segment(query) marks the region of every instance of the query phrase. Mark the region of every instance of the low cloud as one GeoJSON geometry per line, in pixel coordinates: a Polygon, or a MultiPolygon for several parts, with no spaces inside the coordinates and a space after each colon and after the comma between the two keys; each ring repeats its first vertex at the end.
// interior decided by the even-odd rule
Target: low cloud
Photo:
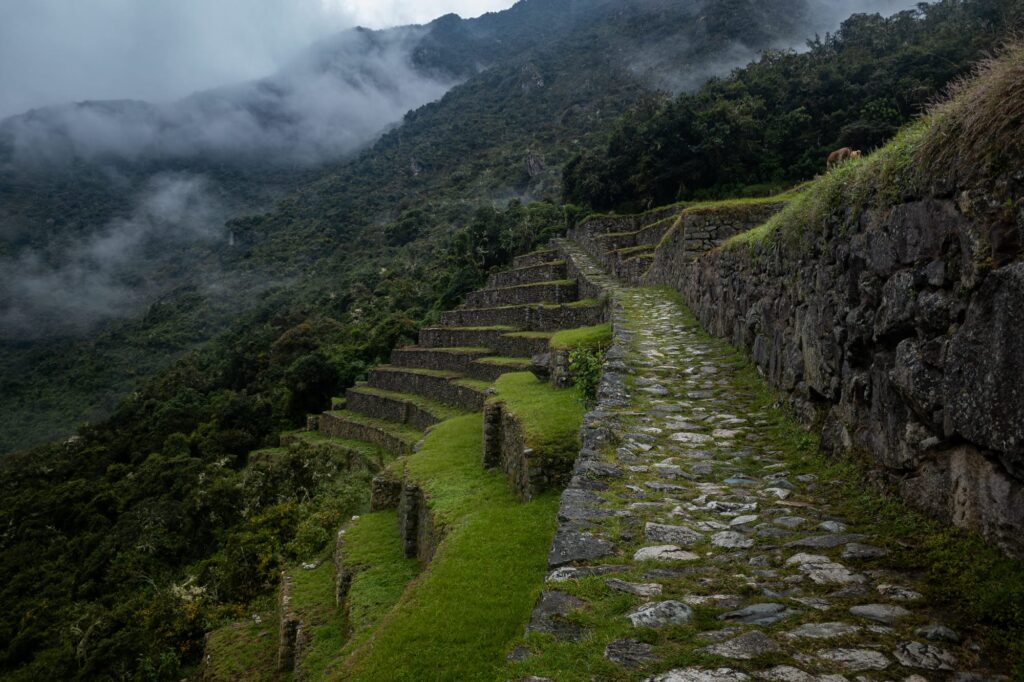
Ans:
{"type": "Polygon", "coordinates": [[[120,317],[137,311],[160,292],[160,276],[142,267],[146,262],[155,262],[154,253],[194,243],[211,243],[224,238],[223,222],[228,212],[214,189],[204,177],[190,174],[161,174],[150,179],[130,216],[112,221],[86,239],[65,247],[53,247],[49,252],[27,251],[15,259],[0,260],[0,339],[19,340],[78,333],[105,319],[120,317]]]}
{"type": "Polygon", "coordinates": [[[125,101],[92,102],[41,109],[0,123],[0,135],[6,140],[14,166],[64,162],[69,156],[91,161],[157,159],[204,156],[225,157],[243,160],[254,155],[264,162],[314,164],[339,157],[360,148],[413,109],[438,98],[454,85],[454,80],[420,75],[411,63],[411,53],[422,36],[422,29],[410,28],[383,33],[359,30],[345,32],[308,48],[272,77],[203,92],[166,104],[125,101]]]}

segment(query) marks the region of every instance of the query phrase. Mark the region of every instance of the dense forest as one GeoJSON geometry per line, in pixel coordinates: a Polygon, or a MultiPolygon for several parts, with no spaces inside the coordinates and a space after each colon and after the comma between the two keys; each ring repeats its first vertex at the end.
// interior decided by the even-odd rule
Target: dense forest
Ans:
{"type": "Polygon", "coordinates": [[[600,208],[645,208],[680,200],[766,193],[809,178],[823,170],[825,157],[834,149],[848,147],[869,152],[890,140],[896,131],[922,112],[946,83],[963,74],[977,57],[998,45],[1008,26],[1021,26],[1024,10],[1019,2],[991,0],[979,2],[938,2],[886,18],[876,15],[859,15],[847,20],[839,31],[810,41],[805,51],[771,50],[747,67],[676,98],[648,97],[622,118],[600,152],[580,154],[565,167],[564,192],[566,201],[600,208]]]}
{"type": "MultiPolygon", "coordinates": [[[[5,458],[0,471],[0,594],[6,607],[0,618],[0,672],[8,679],[180,679],[198,662],[204,633],[221,622],[246,617],[252,604],[266,597],[281,566],[325,547],[341,518],[363,509],[367,482],[364,475],[343,475],[340,465],[293,451],[291,471],[268,490],[243,472],[250,450],[276,445],[278,432],[297,427],[401,343],[513,257],[542,244],[588,209],[644,207],[684,198],[757,193],[819,173],[828,150],[843,143],[866,149],[880,144],[1022,20],[1020,3],[1009,0],[949,0],[892,17],[856,16],[803,52],[770,51],[751,65],[675,99],[655,95],[633,71],[611,65],[602,46],[614,41],[641,45],[653,20],[686,34],[693,9],[666,3],[630,3],[608,20],[585,25],[563,38],[475,76],[440,100],[416,111],[359,157],[295,191],[268,213],[231,221],[232,245],[225,243],[195,261],[198,272],[232,274],[224,280],[259,293],[233,309],[201,287],[185,286],[149,308],[143,319],[119,323],[102,336],[70,347],[102,359],[83,369],[58,358],[28,367],[23,358],[5,368],[5,389],[23,397],[36,381],[35,401],[56,401],[63,381],[82,380],[90,390],[109,384],[109,375],[152,355],[152,374],[106,418],[84,427],[71,439],[5,458]]],[[[695,33],[671,59],[677,65],[722,50],[738,38],[761,50],[795,29],[758,19],[778,14],[783,3],[709,3],[695,33]]]]}

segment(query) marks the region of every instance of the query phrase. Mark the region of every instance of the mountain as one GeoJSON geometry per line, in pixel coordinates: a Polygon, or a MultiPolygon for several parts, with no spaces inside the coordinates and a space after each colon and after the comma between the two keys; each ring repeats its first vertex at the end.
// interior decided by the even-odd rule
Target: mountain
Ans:
{"type": "MultiPolygon", "coordinates": [[[[35,111],[0,123],[0,372],[1,452],[68,434],[77,422],[101,420],[138,382],[226,328],[234,314],[257,306],[268,289],[286,287],[322,256],[322,239],[343,250],[364,227],[398,218],[407,202],[427,194],[454,213],[443,220],[464,224],[472,204],[559,197],[562,162],[599,141],[605,129],[630,102],[684,73],[695,82],[744,62],[763,46],[801,42],[808,10],[804,2],[777,0],[773,3],[531,0],[470,21],[450,15],[423,26],[379,31],[354,30],[317,44],[279,73],[264,80],[210,91],[164,105],[136,102],[90,102],[35,111]],[[447,96],[402,118],[404,111],[447,92],[447,96]],[[394,129],[369,148],[357,151],[388,126],[394,129]],[[249,214],[226,231],[225,219],[249,214]]],[[[449,229],[438,220],[434,233],[449,229]]]]}
{"type": "MultiPolygon", "coordinates": [[[[0,404],[7,450],[64,433],[84,414],[92,418],[74,437],[8,456],[0,466],[2,600],[0,671],[9,679],[180,679],[197,665],[204,633],[214,626],[248,616],[267,601],[281,569],[326,548],[342,519],[364,510],[368,479],[340,470],[323,471],[301,458],[250,498],[250,452],[279,445],[278,433],[298,427],[400,346],[518,255],[543,244],[591,209],[563,203],[563,169],[577,159],[593,159],[595,174],[582,176],[595,197],[609,196],[621,176],[601,170],[619,157],[639,184],[622,191],[620,204],[650,202],[643,189],[669,187],[641,147],[650,139],[670,151],[685,117],[661,115],[691,97],[720,113],[774,108],[752,84],[775,83],[820,105],[818,117],[802,118],[786,140],[809,135],[829,145],[842,110],[821,96],[818,83],[883,60],[887,76],[913,78],[933,96],[1008,27],[1004,3],[988,0],[945,3],[887,20],[858,18],[836,36],[795,55],[773,50],[802,43],[820,5],[795,0],[707,2],[525,0],[510,10],[467,21],[450,16],[410,31],[409,69],[429,82],[456,81],[440,98],[407,113],[361,151],[314,165],[209,150],[192,157],[104,157],[102,162],[76,152],[68,163],[4,167],[5,210],[33,226],[5,243],[6,256],[47,248],[39,263],[60,263],[64,244],[88,255],[124,252],[129,235],[152,234],[99,282],[127,299],[127,313],[75,334],[11,340],[4,345],[0,404]],[[763,49],[773,49],[755,65],[678,98],[656,93],[660,87],[684,88],[745,63],[763,49]],[[948,41],[955,63],[935,76],[925,53],[948,41]],[[200,228],[192,239],[164,240],[168,215],[200,228]],[[864,24],[892,33],[893,39],[874,45],[864,24]],[[210,591],[191,601],[193,583],[210,591]]],[[[172,106],[216,112],[236,92],[268,130],[284,109],[261,98],[279,90],[265,82],[200,95],[172,106]]],[[[767,161],[740,181],[749,194],[786,179],[767,161]]],[[[695,157],[720,172],[699,189],[727,192],[729,156],[695,157]]],[[[331,42],[316,46],[299,72],[314,73],[335,63],[331,42]]],[[[86,106],[162,121],[151,104],[86,106]]],[[[371,68],[343,72],[357,82],[384,82],[371,68]]],[[[380,34],[360,32],[366,46],[388,43],[380,34]]],[[[85,260],[78,268],[88,275],[97,262],[85,260]]]]}

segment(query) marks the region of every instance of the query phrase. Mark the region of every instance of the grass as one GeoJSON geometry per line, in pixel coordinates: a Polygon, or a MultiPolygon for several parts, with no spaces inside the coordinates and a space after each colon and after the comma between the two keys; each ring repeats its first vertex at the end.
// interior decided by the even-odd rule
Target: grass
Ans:
{"type": "Polygon", "coordinates": [[[426,492],[438,525],[445,527],[446,535],[429,567],[413,582],[370,639],[330,675],[330,679],[361,680],[494,680],[503,666],[506,653],[520,636],[542,583],[546,565],[545,559],[554,531],[558,496],[551,493],[524,505],[519,503],[508,487],[504,475],[481,469],[482,433],[479,413],[446,421],[429,434],[422,450],[406,461],[408,476],[426,492]]]}
{"type": "Polygon", "coordinates": [[[575,458],[579,450],[578,432],[585,410],[575,391],[556,389],[546,382],[542,382],[529,372],[503,374],[495,383],[496,396],[491,399],[505,403],[506,410],[517,418],[522,427],[527,445],[542,457],[559,458],[575,458]]]}
{"type": "Polygon", "coordinates": [[[282,678],[277,671],[277,631],[278,617],[276,612],[260,613],[261,623],[252,621],[232,624],[215,630],[209,634],[206,650],[209,660],[203,669],[202,679],[211,682],[276,682],[282,678]]]}
{"type": "Polygon", "coordinates": [[[609,323],[599,325],[559,331],[552,336],[548,346],[554,350],[570,350],[578,348],[607,348],[612,342],[612,329],[609,323]]]}
{"type": "Polygon", "coordinates": [[[302,624],[309,642],[300,659],[296,661],[296,670],[306,679],[315,679],[321,676],[332,655],[344,641],[344,627],[342,615],[335,603],[334,590],[334,568],[331,561],[326,560],[314,569],[294,568],[288,571],[292,579],[291,603],[302,624]]]}
{"type": "Polygon", "coordinates": [[[554,280],[521,284],[504,287],[500,287],[494,290],[520,289],[538,287],[561,286],[570,286],[576,284],[576,280],[564,279],[560,280],[554,280]]]}
{"type": "Polygon", "coordinates": [[[478,359],[476,362],[489,365],[497,365],[521,367],[529,367],[531,363],[531,358],[514,357],[490,356],[478,359]]]}

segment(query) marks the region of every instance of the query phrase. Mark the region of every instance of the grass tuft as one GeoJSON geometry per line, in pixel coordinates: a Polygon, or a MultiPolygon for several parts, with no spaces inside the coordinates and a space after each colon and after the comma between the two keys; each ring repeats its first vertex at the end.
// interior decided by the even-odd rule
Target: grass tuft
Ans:
{"type": "Polygon", "coordinates": [[[506,410],[517,418],[522,427],[527,445],[543,457],[575,459],[580,447],[578,432],[586,408],[577,398],[576,391],[556,389],[546,382],[542,382],[529,372],[503,374],[495,383],[496,396],[490,400],[504,402],[506,410]]]}

